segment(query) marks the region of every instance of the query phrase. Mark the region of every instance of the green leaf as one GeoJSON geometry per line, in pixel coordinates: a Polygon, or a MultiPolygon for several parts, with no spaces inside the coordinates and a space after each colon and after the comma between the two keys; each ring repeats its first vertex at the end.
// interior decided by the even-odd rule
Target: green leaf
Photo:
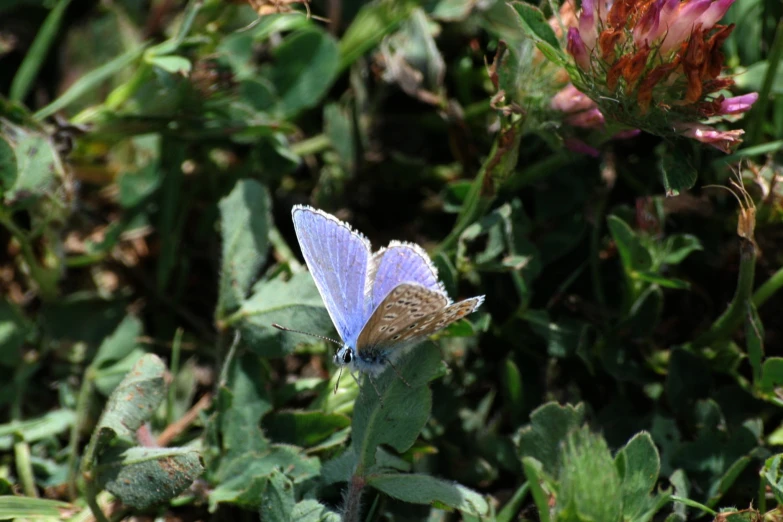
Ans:
{"type": "MultiPolygon", "coordinates": [[[[31,131],[3,121],[0,125],[0,134],[4,134],[14,151],[16,159],[16,175],[12,172],[3,173],[0,179],[4,184],[1,188],[5,192],[4,197],[7,203],[32,196],[43,196],[51,192],[57,180],[65,177],[64,169],[57,153],[49,137],[44,134],[31,131]]],[[[9,159],[5,153],[7,163],[9,159]]]]}
{"type": "Polygon", "coordinates": [[[778,388],[783,386],[783,358],[779,357],[768,357],[763,364],[760,386],[761,391],[768,394],[773,392],[778,388]]]}
{"type": "Polygon", "coordinates": [[[46,413],[38,418],[21,421],[18,421],[0,425],[0,450],[11,450],[15,441],[14,434],[21,434],[22,438],[27,442],[35,442],[49,438],[55,437],[69,430],[76,420],[76,414],[73,410],[65,409],[58,409],[46,413]]]}
{"type": "Polygon", "coordinates": [[[172,499],[186,489],[204,470],[198,450],[187,448],[154,448],[134,447],[125,449],[119,448],[111,448],[103,452],[100,458],[100,463],[95,469],[99,485],[117,497],[126,505],[140,509],[172,499]]]}
{"type": "Polygon", "coordinates": [[[614,215],[609,215],[607,219],[608,228],[616,245],[624,267],[626,272],[641,271],[649,270],[652,266],[652,256],[636,234],[625,221],[614,215]]]}
{"type": "Polygon", "coordinates": [[[666,288],[679,289],[690,289],[690,283],[680,279],[665,277],[657,273],[650,271],[638,271],[634,274],[639,280],[658,285],[666,288]]]}
{"type": "Polygon", "coordinates": [[[231,193],[219,202],[221,218],[222,256],[219,289],[218,304],[215,314],[217,321],[222,321],[226,315],[239,307],[244,300],[250,287],[260,268],[265,263],[269,244],[268,236],[271,223],[271,205],[269,195],[265,187],[254,180],[239,180],[231,193]]]}
{"type": "Polygon", "coordinates": [[[371,486],[394,498],[407,502],[419,504],[442,505],[474,515],[484,516],[488,514],[489,507],[485,499],[477,493],[463,486],[431,477],[426,475],[393,473],[395,474],[374,474],[367,477],[367,483],[371,486]]]}
{"type": "Polygon", "coordinates": [[[662,262],[671,265],[676,265],[680,263],[692,253],[695,251],[699,251],[703,250],[700,240],[695,236],[688,234],[676,234],[666,238],[663,248],[664,254],[662,262]]]}
{"type": "Polygon", "coordinates": [[[261,502],[260,512],[261,520],[279,522],[299,522],[292,516],[295,506],[294,487],[292,482],[281,472],[277,470],[273,470],[269,477],[261,502]]]}
{"type": "Polygon", "coordinates": [[[544,471],[554,477],[559,466],[560,450],[560,445],[565,439],[567,434],[581,425],[584,421],[584,407],[581,403],[575,406],[568,405],[562,406],[554,402],[550,402],[539,407],[530,414],[530,424],[520,430],[518,443],[520,458],[533,457],[542,465],[544,471]]]}
{"type": "Polygon", "coordinates": [[[307,448],[314,446],[326,439],[336,431],[350,426],[350,419],[344,415],[335,413],[324,413],[320,411],[290,411],[288,412],[280,412],[266,417],[264,425],[267,436],[277,442],[289,443],[307,448]]]}
{"type": "Polygon", "coordinates": [[[111,430],[112,434],[128,442],[136,441],[135,433],[152,415],[165,397],[165,380],[166,366],[158,356],[151,354],[146,354],[138,360],[133,369],[121,382],[112,393],[98,422],[93,439],[100,430],[111,430]]]}
{"type": "Polygon", "coordinates": [[[658,480],[660,469],[660,458],[656,447],[649,433],[642,432],[635,435],[615,456],[615,462],[621,482],[623,513],[624,520],[639,522],[651,519],[655,513],[657,505],[664,501],[668,501],[668,496],[662,500],[659,495],[650,496],[658,480]]]}
{"type": "Polygon", "coordinates": [[[34,114],[35,118],[40,121],[63,109],[79,99],[85,94],[94,92],[98,89],[100,84],[122,71],[126,70],[128,66],[142,55],[146,48],[146,44],[132,46],[126,53],[115,58],[95,69],[83,75],[76,81],[58,98],[34,114]]]}
{"type": "Polygon", "coordinates": [[[155,160],[135,170],[126,171],[121,174],[117,182],[119,193],[119,202],[124,208],[129,209],[134,207],[142,203],[159,188],[162,180],[163,174],[160,169],[160,165],[155,160]]]}
{"type": "Polygon", "coordinates": [[[753,303],[748,300],[745,321],[745,327],[746,343],[748,358],[753,371],[753,381],[757,385],[761,382],[762,374],[762,362],[764,355],[764,326],[753,303]]]}
{"type": "Polygon", "coordinates": [[[332,36],[322,30],[309,29],[287,37],[275,51],[275,66],[272,70],[271,79],[278,96],[276,111],[282,116],[290,117],[302,110],[314,107],[328,91],[337,75],[340,59],[338,44],[332,36]]]}
{"type": "Polygon", "coordinates": [[[297,273],[288,282],[280,279],[261,281],[254,286],[251,295],[242,305],[238,313],[227,320],[236,323],[249,347],[258,354],[265,357],[279,357],[292,353],[297,345],[307,343],[322,342],[312,337],[278,330],[270,325],[277,323],[286,327],[322,335],[333,335],[333,327],[310,273],[297,273]]]}
{"type": "Polygon", "coordinates": [[[522,377],[518,367],[512,359],[506,359],[502,371],[501,377],[503,397],[506,403],[506,411],[515,421],[515,425],[524,410],[524,401],[522,377]]]}
{"type": "Polygon", "coordinates": [[[623,512],[623,499],[619,474],[603,437],[592,433],[585,427],[569,433],[561,450],[560,469],[558,474],[559,486],[556,506],[557,520],[620,522],[623,512]]]}
{"type": "Polygon", "coordinates": [[[18,176],[17,159],[11,143],[0,132],[0,190],[4,191],[13,186],[18,176]]]}
{"type": "Polygon", "coordinates": [[[430,342],[424,342],[402,355],[395,365],[400,374],[406,379],[410,387],[405,384],[390,367],[373,379],[380,394],[378,398],[368,376],[364,378],[361,392],[355,404],[352,431],[352,449],[358,457],[357,474],[361,475],[371,468],[375,461],[376,448],[381,445],[389,445],[401,454],[411,447],[430,415],[432,397],[427,383],[441,371],[441,356],[436,346],[430,342]]]}
{"type": "Polygon", "coordinates": [[[185,75],[192,70],[192,65],[190,61],[182,56],[169,55],[167,56],[155,56],[148,59],[149,63],[172,74],[178,74],[185,75]]]}
{"type": "Polygon", "coordinates": [[[415,1],[407,0],[383,1],[376,0],[363,6],[354,18],[351,24],[342,36],[339,45],[340,57],[339,70],[342,71],[379,43],[382,39],[393,32],[404,19],[408,18],[417,5],[415,1]]]}
{"type": "Polygon", "coordinates": [[[302,484],[318,475],[320,471],[319,459],[304,455],[301,449],[292,446],[272,445],[265,451],[240,453],[227,465],[223,468],[217,477],[217,485],[209,494],[209,512],[214,512],[219,503],[229,503],[249,509],[259,509],[271,475],[281,470],[294,485],[302,484]]]}
{"type": "Polygon", "coordinates": [[[783,483],[781,475],[781,464],[783,457],[780,453],[771,457],[766,460],[762,474],[770,488],[778,504],[783,504],[783,483]]]}
{"type": "Polygon", "coordinates": [[[672,152],[665,150],[659,153],[659,157],[658,168],[662,177],[662,181],[667,196],[678,196],[682,191],[686,191],[693,187],[698,177],[697,171],[691,164],[688,157],[678,149],[676,149],[672,152]]]}
{"type": "Polygon", "coordinates": [[[340,515],[330,510],[315,500],[309,499],[297,503],[294,508],[291,515],[291,519],[300,522],[341,522],[342,519],[340,515]]]}
{"type": "Polygon", "coordinates": [[[324,131],[339,158],[340,165],[346,173],[352,174],[356,167],[356,154],[357,145],[354,131],[353,114],[349,108],[337,103],[332,103],[325,106],[324,111],[324,131]]]}
{"type": "Polygon", "coordinates": [[[143,326],[140,320],[136,316],[130,315],[126,315],[113,333],[104,339],[94,357],[91,363],[91,367],[98,369],[107,367],[131,354],[138,347],[138,338],[143,334],[143,326]]]}
{"type": "Polygon", "coordinates": [[[73,512],[74,506],[64,502],[48,499],[6,495],[0,496],[0,520],[49,518],[54,519],[63,520],[68,514],[73,512]]]}
{"type": "Polygon", "coordinates": [[[0,298],[0,348],[0,365],[11,367],[15,367],[21,359],[22,355],[21,350],[27,336],[32,330],[32,326],[17,306],[4,298],[0,298]]]}
{"type": "Polygon", "coordinates": [[[549,505],[549,496],[543,487],[545,480],[543,476],[543,468],[541,463],[533,457],[522,457],[522,463],[524,472],[530,486],[531,494],[538,511],[539,517],[541,522],[550,522],[551,519],[549,505]]]}
{"type": "Polygon", "coordinates": [[[519,16],[520,21],[528,36],[537,41],[542,41],[555,50],[560,53],[560,44],[552,28],[547,21],[543,13],[537,8],[529,4],[522,2],[514,2],[511,5],[519,16]]]}
{"type": "Polygon", "coordinates": [[[32,44],[26,51],[24,58],[13,79],[8,98],[12,101],[24,101],[34,81],[45,62],[52,45],[56,40],[62,21],[70,0],[58,0],[49,13],[41,26],[32,44]]]}

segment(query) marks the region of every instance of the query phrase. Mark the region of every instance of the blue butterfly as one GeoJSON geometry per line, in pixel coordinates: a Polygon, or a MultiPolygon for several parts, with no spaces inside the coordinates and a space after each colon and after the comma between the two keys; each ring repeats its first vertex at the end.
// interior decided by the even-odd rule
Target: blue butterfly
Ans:
{"type": "Polygon", "coordinates": [[[393,241],[386,247],[373,254],[369,240],[346,223],[325,212],[306,206],[298,205],[291,209],[295,230],[306,263],[342,342],[334,357],[335,364],[341,368],[349,366],[352,377],[357,370],[371,377],[376,375],[388,365],[402,378],[392,363],[403,347],[413,344],[473,312],[484,302],[484,295],[452,303],[438,278],[437,271],[425,251],[416,244],[393,241]]]}

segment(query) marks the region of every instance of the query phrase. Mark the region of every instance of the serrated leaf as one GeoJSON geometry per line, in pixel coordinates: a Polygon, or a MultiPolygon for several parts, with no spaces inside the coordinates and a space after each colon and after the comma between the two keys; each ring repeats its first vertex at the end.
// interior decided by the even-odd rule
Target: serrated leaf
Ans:
{"type": "Polygon", "coordinates": [[[471,514],[481,516],[488,514],[489,507],[485,499],[477,493],[463,486],[437,479],[428,475],[394,473],[394,474],[375,474],[367,477],[367,483],[371,486],[396,499],[411,503],[435,505],[439,504],[471,514]]]}
{"type": "Polygon", "coordinates": [[[172,499],[186,489],[204,470],[198,450],[188,448],[154,448],[135,447],[127,449],[111,448],[103,452],[100,458],[100,464],[95,467],[98,484],[121,500],[126,505],[140,509],[172,499]]]}
{"type": "Polygon", "coordinates": [[[542,465],[545,472],[554,477],[559,465],[560,451],[559,446],[565,439],[567,434],[581,425],[584,421],[584,408],[581,403],[575,406],[568,405],[562,406],[554,402],[550,402],[541,406],[532,412],[530,416],[530,424],[520,430],[519,439],[519,448],[520,458],[533,457],[542,465]]]}
{"type": "Polygon", "coordinates": [[[254,180],[239,180],[231,193],[220,201],[219,206],[221,218],[222,255],[218,302],[215,314],[217,321],[223,320],[227,314],[238,308],[245,298],[253,280],[257,275],[259,268],[265,263],[269,245],[268,238],[271,222],[269,194],[264,186],[254,180]]]}
{"type": "Polygon", "coordinates": [[[333,327],[310,273],[297,273],[287,282],[280,279],[269,281],[261,281],[254,286],[251,295],[242,305],[237,315],[236,323],[249,348],[259,355],[266,357],[279,357],[292,353],[297,345],[304,343],[322,342],[312,337],[281,331],[271,326],[274,322],[290,328],[322,335],[333,335],[333,327]]]}
{"type": "Polygon", "coordinates": [[[630,227],[627,223],[617,216],[611,215],[607,217],[607,223],[609,230],[616,245],[624,267],[626,272],[639,271],[645,271],[650,269],[652,265],[652,257],[649,251],[642,243],[637,235],[630,227]]]}
{"type": "Polygon", "coordinates": [[[405,384],[390,367],[373,379],[381,397],[379,397],[365,375],[360,395],[355,404],[352,431],[352,449],[358,457],[357,473],[361,475],[374,464],[376,448],[384,444],[390,446],[400,453],[406,451],[415,441],[430,415],[432,397],[427,383],[440,372],[441,364],[440,352],[432,342],[425,342],[412,348],[395,363],[397,370],[406,380],[410,387],[405,384]]]}
{"type": "Polygon", "coordinates": [[[22,519],[20,520],[46,518],[63,520],[68,513],[73,513],[74,506],[65,502],[50,499],[36,498],[8,495],[0,496],[0,520],[22,519]]]}
{"type": "Polygon", "coordinates": [[[295,505],[294,487],[292,482],[283,473],[278,470],[273,470],[269,477],[261,502],[260,512],[261,520],[265,521],[284,522],[299,522],[292,516],[295,505]]]}
{"type": "Polygon", "coordinates": [[[552,28],[547,21],[543,13],[537,8],[527,3],[521,2],[515,2],[511,4],[521,20],[520,21],[528,36],[533,39],[539,41],[543,41],[556,51],[560,50],[560,44],[552,28]]]}

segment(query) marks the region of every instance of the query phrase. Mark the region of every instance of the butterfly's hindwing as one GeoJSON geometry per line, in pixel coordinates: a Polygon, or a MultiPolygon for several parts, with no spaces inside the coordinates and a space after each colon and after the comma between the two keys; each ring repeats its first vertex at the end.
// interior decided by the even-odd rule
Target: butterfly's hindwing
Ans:
{"type": "Polygon", "coordinates": [[[402,346],[416,339],[430,335],[473,312],[484,300],[483,296],[469,299],[451,305],[445,295],[414,284],[402,284],[395,287],[373,313],[359,336],[356,347],[359,354],[364,351],[373,352],[377,347],[391,348],[395,346],[402,346]]]}
{"type": "Polygon", "coordinates": [[[365,312],[365,287],[371,249],[369,241],[362,235],[354,230],[347,224],[324,212],[310,207],[297,205],[293,208],[292,213],[296,234],[306,263],[310,271],[328,312],[341,338],[346,342],[351,342],[355,339],[367,316],[365,312]]]}
{"type": "Polygon", "coordinates": [[[392,241],[389,246],[376,252],[372,257],[368,277],[369,307],[368,314],[375,310],[393,289],[402,283],[416,283],[430,290],[445,294],[443,286],[439,280],[437,270],[426,252],[419,246],[415,244],[392,241]]]}

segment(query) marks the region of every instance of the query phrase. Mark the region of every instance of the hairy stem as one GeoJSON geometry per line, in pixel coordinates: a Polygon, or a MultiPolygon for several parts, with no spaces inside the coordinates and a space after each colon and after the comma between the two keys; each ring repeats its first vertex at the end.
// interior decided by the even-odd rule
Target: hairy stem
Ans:
{"type": "Polygon", "coordinates": [[[345,494],[343,509],[343,522],[360,522],[361,506],[361,498],[365,484],[366,484],[364,477],[355,474],[351,479],[349,487],[345,494]]]}

